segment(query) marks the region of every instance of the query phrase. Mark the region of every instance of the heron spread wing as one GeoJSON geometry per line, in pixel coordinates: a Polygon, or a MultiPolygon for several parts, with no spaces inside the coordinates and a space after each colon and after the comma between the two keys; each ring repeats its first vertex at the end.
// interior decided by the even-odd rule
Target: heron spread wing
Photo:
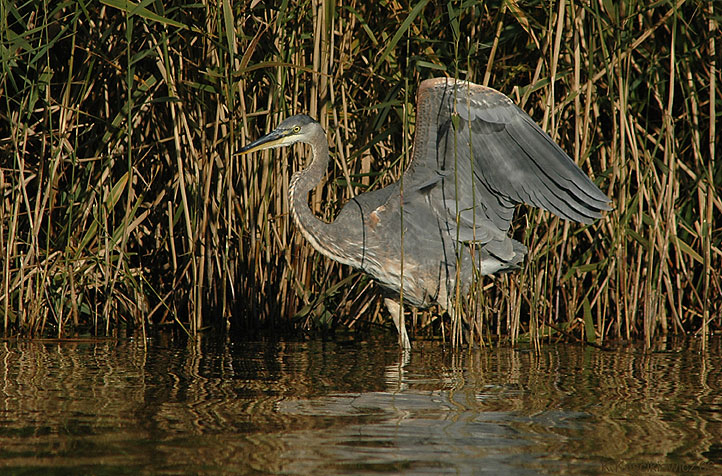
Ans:
{"type": "Polygon", "coordinates": [[[419,86],[416,129],[412,161],[404,176],[404,186],[435,194],[429,201],[438,213],[446,213],[467,240],[470,233],[488,242],[484,237],[496,234],[489,229],[505,233],[509,228],[515,205],[522,202],[545,209],[561,217],[579,222],[589,223],[601,216],[600,211],[610,209],[609,200],[560,147],[524,112],[503,94],[491,88],[445,78],[426,80],[419,86]]]}

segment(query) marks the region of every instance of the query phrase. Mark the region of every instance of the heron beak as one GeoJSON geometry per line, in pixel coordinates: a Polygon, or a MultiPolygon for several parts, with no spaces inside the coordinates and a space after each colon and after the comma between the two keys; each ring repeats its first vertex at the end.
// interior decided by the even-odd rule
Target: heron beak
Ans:
{"type": "Polygon", "coordinates": [[[290,131],[282,131],[274,130],[268,134],[252,142],[239,150],[237,154],[240,155],[249,153],[260,150],[277,147],[285,145],[283,141],[290,131]]]}

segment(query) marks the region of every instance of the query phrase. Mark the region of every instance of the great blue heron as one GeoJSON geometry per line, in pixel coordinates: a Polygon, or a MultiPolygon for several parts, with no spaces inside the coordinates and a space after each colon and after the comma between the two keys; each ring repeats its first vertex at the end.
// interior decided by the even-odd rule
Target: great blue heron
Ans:
{"type": "Polygon", "coordinates": [[[296,115],[286,119],[272,132],[241,149],[240,153],[291,145],[300,141],[312,147],[312,159],[307,168],[293,175],[290,188],[290,211],[299,230],[315,249],[329,258],[367,272],[396,297],[386,297],[385,302],[397,328],[401,346],[411,348],[398,299],[402,287],[404,301],[421,308],[437,303],[446,311],[453,313],[452,299],[458,285],[465,294],[477,274],[488,275],[517,268],[527,251],[526,247],[508,236],[515,205],[522,202],[545,209],[563,218],[589,224],[609,208],[609,199],[549,136],[506,96],[496,90],[469,82],[445,78],[422,81],[418,91],[415,136],[411,161],[401,180],[381,189],[360,194],[347,203],[333,223],[325,223],[314,215],[308,205],[308,193],[320,182],[328,167],[329,151],[325,132],[318,122],[305,115],[296,115]]]}

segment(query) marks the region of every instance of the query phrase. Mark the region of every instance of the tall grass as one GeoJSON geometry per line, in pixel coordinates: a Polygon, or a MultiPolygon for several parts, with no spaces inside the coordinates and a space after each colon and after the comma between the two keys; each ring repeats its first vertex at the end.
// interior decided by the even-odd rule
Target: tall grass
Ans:
{"type": "MultiPolygon", "coordinates": [[[[330,221],[349,197],[396,181],[408,160],[414,125],[414,90],[422,79],[445,74],[487,84],[507,94],[536,119],[614,201],[615,210],[590,227],[568,224],[538,210],[520,214],[514,231],[531,249],[522,273],[485,281],[469,298],[466,315],[475,339],[533,339],[570,335],[600,344],[609,339],[652,339],[659,334],[692,332],[704,336],[720,328],[722,251],[722,173],[716,165],[720,131],[715,123],[722,100],[717,59],[720,12],[713,2],[529,2],[430,2],[288,1],[269,6],[264,2],[130,2],[119,0],[49,2],[0,0],[2,70],[0,76],[1,231],[0,317],[5,334],[64,336],[81,330],[108,335],[124,325],[175,324],[194,334],[206,326],[229,327],[243,332],[263,327],[357,326],[361,322],[386,322],[377,289],[368,277],[321,257],[301,238],[290,221],[287,196],[290,174],[304,165],[304,148],[242,157],[234,152],[293,113],[304,112],[318,119],[328,132],[334,167],[309,199],[317,215],[330,221]]],[[[432,312],[408,314],[417,334],[432,333],[450,338],[451,323],[432,312]]]]}

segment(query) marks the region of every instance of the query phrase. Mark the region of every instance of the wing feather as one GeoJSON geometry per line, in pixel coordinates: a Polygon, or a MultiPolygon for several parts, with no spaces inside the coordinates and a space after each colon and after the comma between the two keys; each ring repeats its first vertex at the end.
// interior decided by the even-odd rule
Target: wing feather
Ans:
{"type": "Polygon", "coordinates": [[[493,235],[488,228],[492,223],[500,233],[508,231],[515,204],[526,203],[545,209],[563,218],[586,223],[590,223],[601,216],[601,212],[610,209],[608,198],[555,142],[524,112],[507,97],[498,91],[471,83],[444,78],[436,78],[422,83],[419,89],[416,132],[412,162],[405,173],[405,184],[438,184],[448,220],[456,221],[457,214],[462,211],[465,237],[476,226],[480,236],[487,238],[493,235]]]}

